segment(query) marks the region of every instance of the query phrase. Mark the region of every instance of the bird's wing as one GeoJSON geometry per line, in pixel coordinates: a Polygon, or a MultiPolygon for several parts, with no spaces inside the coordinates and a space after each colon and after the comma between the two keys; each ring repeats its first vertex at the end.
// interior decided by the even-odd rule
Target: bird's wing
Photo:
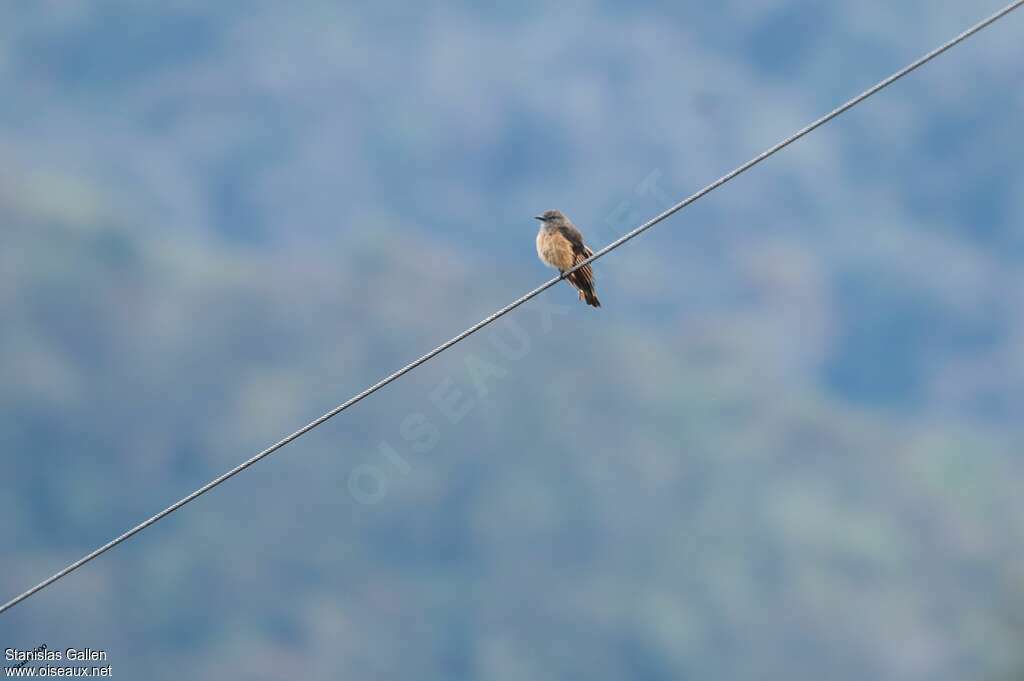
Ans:
{"type": "MultiPolygon", "coordinates": [[[[593,273],[591,265],[587,264],[582,267],[571,276],[577,277],[581,283],[585,283],[587,288],[593,288],[593,273]]],[[[593,253],[590,248],[583,246],[581,250],[575,251],[572,262],[572,266],[578,265],[579,263],[593,255],[593,253]]]]}
{"type": "Polygon", "coordinates": [[[570,224],[564,224],[559,226],[559,233],[567,239],[572,245],[574,253],[579,254],[584,252],[587,248],[584,243],[582,235],[577,228],[570,224]]]}

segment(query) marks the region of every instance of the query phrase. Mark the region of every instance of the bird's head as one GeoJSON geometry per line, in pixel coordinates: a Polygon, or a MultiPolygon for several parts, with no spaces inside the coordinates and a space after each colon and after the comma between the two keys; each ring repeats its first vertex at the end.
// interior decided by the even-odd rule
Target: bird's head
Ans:
{"type": "Polygon", "coordinates": [[[564,214],[557,210],[548,210],[534,218],[546,224],[558,224],[567,221],[567,219],[564,214]]]}

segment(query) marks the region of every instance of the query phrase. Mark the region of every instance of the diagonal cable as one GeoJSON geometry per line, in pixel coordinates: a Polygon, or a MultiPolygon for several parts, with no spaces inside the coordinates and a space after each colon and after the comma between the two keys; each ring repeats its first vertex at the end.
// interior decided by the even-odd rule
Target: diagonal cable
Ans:
{"type": "Polygon", "coordinates": [[[207,483],[190,494],[67,566],[36,585],[0,606],[2,613],[177,510],[183,506],[315,428],[535,297],[570,274],[603,256],[716,189],[848,110],[1020,7],[1024,0],[1017,0],[978,23],[785,139],[604,247],[569,270],[541,285],[475,324],[451,339],[374,384],[318,418],[207,483]]]}

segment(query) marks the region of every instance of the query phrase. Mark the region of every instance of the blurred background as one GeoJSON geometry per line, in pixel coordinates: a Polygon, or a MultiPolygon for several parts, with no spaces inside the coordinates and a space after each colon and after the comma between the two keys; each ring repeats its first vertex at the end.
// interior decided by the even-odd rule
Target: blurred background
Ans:
{"type": "MultiPolygon", "coordinates": [[[[587,309],[564,284],[0,617],[0,647],[103,648],[118,678],[729,679],[1022,679],[1024,628],[1024,169],[1021,165],[1024,13],[1017,13],[595,264],[602,310],[587,309]]],[[[595,250],[1002,6],[1003,2],[748,0],[665,2],[476,3],[42,2],[0,4],[0,601],[19,593],[550,277],[534,254],[535,214],[557,206],[577,222],[595,250]]]]}

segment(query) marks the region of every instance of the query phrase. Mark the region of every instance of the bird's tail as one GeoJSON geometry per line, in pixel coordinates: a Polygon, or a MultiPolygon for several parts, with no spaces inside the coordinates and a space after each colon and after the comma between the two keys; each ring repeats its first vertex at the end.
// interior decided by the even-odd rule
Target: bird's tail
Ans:
{"type": "Polygon", "coordinates": [[[601,304],[596,294],[593,290],[585,291],[580,290],[579,295],[580,299],[584,301],[588,304],[596,308],[601,307],[601,304]]]}
{"type": "MultiPolygon", "coordinates": [[[[593,273],[589,264],[568,275],[567,279],[579,292],[579,299],[596,308],[602,307],[596,294],[593,273]]],[[[574,261],[574,265],[593,255],[589,248],[586,248],[584,253],[576,254],[574,261]]]]}

